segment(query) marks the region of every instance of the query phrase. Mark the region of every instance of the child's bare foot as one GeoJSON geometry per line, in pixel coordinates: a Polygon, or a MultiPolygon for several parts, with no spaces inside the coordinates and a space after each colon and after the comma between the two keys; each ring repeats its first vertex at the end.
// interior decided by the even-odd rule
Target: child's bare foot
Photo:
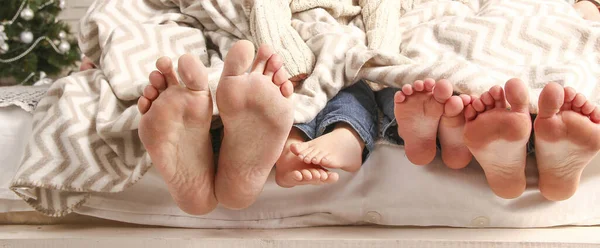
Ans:
{"type": "Polygon", "coordinates": [[[407,158],[413,163],[419,165],[425,165],[430,163],[435,158],[436,152],[436,140],[439,122],[444,110],[444,105],[452,95],[452,85],[444,79],[436,82],[432,79],[427,79],[424,81],[416,81],[412,85],[405,85],[402,90],[397,92],[394,98],[395,106],[394,110],[396,119],[398,124],[398,134],[404,141],[407,158]]]}
{"type": "Polygon", "coordinates": [[[484,170],[488,183],[496,195],[509,199],[518,197],[524,192],[526,185],[525,171],[526,159],[526,146],[530,136],[531,128],[531,120],[528,108],[528,93],[524,84],[519,79],[510,79],[505,86],[506,95],[501,86],[494,86],[489,91],[482,94],[480,99],[474,99],[465,111],[466,122],[464,136],[465,143],[484,170]],[[511,109],[507,110],[507,100],[510,105],[511,109]]]}
{"type": "Polygon", "coordinates": [[[311,141],[292,144],[290,150],[307,164],[319,165],[328,168],[341,169],[350,172],[355,172],[359,170],[362,163],[362,155],[365,145],[358,133],[349,125],[344,123],[340,123],[335,125],[334,129],[330,132],[311,141]]]}
{"type": "Polygon", "coordinates": [[[220,152],[217,173],[215,183],[215,191],[218,201],[226,207],[232,209],[239,209],[248,207],[254,202],[261,191],[272,168],[281,154],[293,122],[293,108],[290,98],[293,88],[286,71],[282,67],[282,59],[267,46],[261,46],[257,53],[257,57],[253,65],[254,53],[254,45],[247,41],[238,41],[230,50],[226,58],[223,71],[216,94],[216,100],[224,127],[224,136],[220,152]],[[246,73],[251,64],[251,73],[246,73]]]}
{"type": "Polygon", "coordinates": [[[181,209],[190,214],[200,215],[208,213],[216,207],[217,203],[214,193],[214,167],[212,147],[209,131],[211,123],[212,111],[212,102],[208,87],[207,71],[201,62],[193,55],[184,55],[179,60],[179,72],[186,87],[180,85],[169,58],[164,57],[157,61],[157,67],[160,71],[155,71],[150,74],[150,85],[145,88],[143,96],[138,101],[139,111],[143,114],[139,126],[139,136],[151,159],[167,184],[173,198],[181,209]]]}
{"type": "Polygon", "coordinates": [[[573,88],[565,88],[555,83],[550,83],[543,90],[539,99],[539,112],[534,124],[534,128],[537,166],[539,173],[539,187],[542,194],[547,199],[556,201],[568,199],[574,194],[578,186],[582,171],[600,149],[600,110],[592,103],[586,100],[584,96],[575,92],[573,88]]]}
{"type": "Polygon", "coordinates": [[[282,154],[276,164],[276,181],[278,185],[285,188],[289,188],[300,185],[318,185],[334,183],[338,181],[339,177],[337,173],[328,171],[319,165],[308,163],[306,163],[291,151],[291,147],[297,144],[302,144],[305,140],[302,133],[298,129],[293,128],[289,135],[289,136],[282,154]]]}
{"type": "Polygon", "coordinates": [[[465,143],[463,139],[465,123],[464,109],[471,101],[471,97],[467,95],[462,95],[458,96],[453,96],[445,103],[444,112],[440,120],[438,132],[438,137],[440,142],[442,159],[445,165],[453,169],[460,169],[466,167],[472,159],[472,155],[465,143]]]}

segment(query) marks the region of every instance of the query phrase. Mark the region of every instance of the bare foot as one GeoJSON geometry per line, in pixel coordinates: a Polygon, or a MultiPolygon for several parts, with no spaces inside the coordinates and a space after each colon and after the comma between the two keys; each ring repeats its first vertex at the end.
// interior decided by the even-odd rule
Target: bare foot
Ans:
{"type": "Polygon", "coordinates": [[[278,185],[285,188],[289,188],[300,185],[318,185],[334,183],[338,181],[339,177],[337,173],[328,171],[319,165],[310,163],[306,163],[291,151],[291,147],[297,144],[302,144],[305,140],[302,133],[298,129],[293,128],[289,135],[289,136],[282,154],[276,164],[276,181],[278,185]]]}
{"type": "Polygon", "coordinates": [[[397,92],[394,98],[395,106],[394,111],[398,126],[398,134],[404,141],[407,158],[413,163],[419,165],[426,165],[434,160],[436,153],[436,140],[439,122],[441,117],[444,112],[444,105],[452,95],[452,85],[444,79],[436,82],[432,79],[427,79],[424,81],[416,81],[411,85],[404,85],[401,91],[397,92]]]}
{"type": "Polygon", "coordinates": [[[550,83],[543,89],[539,99],[539,112],[534,124],[536,157],[539,174],[539,187],[542,194],[545,198],[555,201],[565,200],[571,197],[577,189],[582,171],[596,155],[600,149],[600,110],[592,103],[586,100],[584,96],[575,92],[573,88],[565,88],[555,83],[550,83]]]}
{"type": "Polygon", "coordinates": [[[291,151],[307,164],[311,164],[320,165],[327,168],[341,169],[350,172],[355,172],[359,170],[362,163],[362,155],[365,145],[358,133],[350,126],[344,123],[337,124],[332,131],[311,141],[293,144],[291,146],[291,151]]]}
{"type": "Polygon", "coordinates": [[[574,4],[573,7],[581,14],[584,19],[592,21],[600,21],[600,12],[596,6],[591,2],[589,1],[581,1],[574,4]]]}
{"type": "Polygon", "coordinates": [[[472,155],[464,142],[464,137],[463,139],[465,123],[464,109],[472,100],[470,96],[466,95],[461,95],[459,96],[453,96],[445,103],[444,112],[440,120],[438,132],[438,137],[440,142],[442,159],[445,165],[453,169],[460,169],[465,167],[472,161],[472,155]]]}
{"type": "Polygon", "coordinates": [[[272,168],[281,154],[293,122],[293,108],[290,98],[293,88],[286,71],[282,67],[282,59],[267,46],[261,46],[257,53],[257,57],[253,65],[254,49],[253,44],[247,41],[238,41],[230,50],[225,60],[224,68],[216,94],[216,100],[224,127],[224,136],[220,152],[217,173],[215,183],[215,191],[218,201],[226,207],[232,209],[240,209],[248,207],[254,202],[261,191],[272,168]],[[251,64],[251,73],[246,73],[251,64]]]}
{"type": "Polygon", "coordinates": [[[217,203],[214,193],[214,167],[212,147],[209,131],[212,117],[212,102],[208,86],[207,70],[197,57],[188,54],[183,56],[179,59],[179,73],[185,86],[181,86],[173,69],[171,60],[165,56],[157,61],[157,67],[160,71],[155,71],[150,74],[150,85],[145,88],[143,96],[138,99],[138,109],[143,114],[139,126],[139,136],[151,159],[167,184],[171,195],[180,208],[187,213],[197,215],[209,213],[216,207],[217,203]]]}
{"type": "Polygon", "coordinates": [[[509,199],[518,197],[524,192],[526,185],[525,171],[526,159],[526,146],[530,136],[531,128],[531,120],[528,108],[528,93],[524,84],[519,79],[510,79],[505,86],[506,95],[501,86],[494,86],[489,91],[482,94],[480,99],[474,99],[465,111],[466,122],[464,136],[465,143],[484,170],[488,183],[496,195],[509,199]],[[511,109],[507,110],[507,100],[510,105],[511,109]]]}

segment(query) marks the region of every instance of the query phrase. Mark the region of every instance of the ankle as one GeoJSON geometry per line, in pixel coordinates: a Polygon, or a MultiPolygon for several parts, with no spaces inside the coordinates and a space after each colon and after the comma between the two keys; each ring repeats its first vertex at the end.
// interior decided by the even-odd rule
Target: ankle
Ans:
{"type": "Polygon", "coordinates": [[[365,149],[365,143],[362,138],[354,128],[350,125],[346,123],[342,122],[335,124],[332,132],[340,132],[349,133],[357,142],[360,147],[361,151],[365,149]]]}

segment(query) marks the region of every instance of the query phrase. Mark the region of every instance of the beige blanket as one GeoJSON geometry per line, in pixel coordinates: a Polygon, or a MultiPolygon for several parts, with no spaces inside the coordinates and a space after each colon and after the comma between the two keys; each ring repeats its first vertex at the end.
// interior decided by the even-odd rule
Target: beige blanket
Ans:
{"type": "MultiPolygon", "coordinates": [[[[137,135],[137,128],[140,116],[135,105],[159,56],[169,56],[174,59],[185,53],[197,54],[210,69],[210,89],[216,89],[224,57],[232,44],[239,39],[253,39],[248,28],[249,23],[240,1],[213,0],[209,1],[181,0],[98,0],[81,23],[80,45],[83,51],[99,65],[99,69],[78,73],[57,81],[38,105],[34,115],[34,130],[21,166],[11,188],[35,209],[48,215],[60,216],[71,212],[95,192],[120,192],[137,182],[152,165],[137,135]]],[[[511,77],[520,77],[528,84],[533,101],[531,111],[535,112],[538,93],[547,82],[552,81],[574,87],[596,103],[599,99],[597,79],[599,75],[600,26],[585,21],[563,0],[515,0],[427,1],[403,10],[396,28],[389,33],[398,36],[399,49],[373,50],[367,47],[362,15],[351,17],[347,23],[340,24],[329,9],[316,7],[295,14],[291,23],[315,55],[315,66],[312,74],[295,93],[296,123],[311,120],[339,90],[362,78],[390,86],[399,86],[424,77],[448,78],[459,93],[480,94],[492,85],[501,84],[511,77]]]]}

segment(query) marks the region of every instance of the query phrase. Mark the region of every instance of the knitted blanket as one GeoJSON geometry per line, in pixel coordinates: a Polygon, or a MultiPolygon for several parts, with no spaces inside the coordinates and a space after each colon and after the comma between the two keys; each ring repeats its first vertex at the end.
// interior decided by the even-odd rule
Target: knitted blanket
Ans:
{"type": "MultiPolygon", "coordinates": [[[[309,76],[295,92],[296,122],[310,121],[340,89],[362,78],[388,86],[399,86],[426,77],[450,79],[458,92],[478,95],[493,85],[502,84],[511,77],[522,77],[530,88],[533,112],[535,113],[538,93],[547,82],[553,81],[575,88],[594,102],[598,103],[599,49],[600,26],[583,20],[566,2],[559,0],[510,0],[433,1],[361,0],[359,6],[352,5],[352,1],[291,1],[289,5],[268,5],[269,1],[187,0],[97,0],[81,23],[80,44],[82,51],[95,62],[98,68],[74,74],[55,82],[38,105],[34,115],[34,129],[21,166],[10,188],[37,210],[51,216],[61,216],[71,212],[95,192],[120,192],[136,183],[152,165],[138,137],[137,128],[140,117],[135,105],[159,56],[168,56],[174,59],[185,53],[197,54],[209,69],[209,85],[214,94],[228,49],[238,39],[249,39],[256,43],[271,42],[281,54],[297,45],[308,47],[313,54],[295,63],[305,65],[293,67],[294,56],[285,56],[286,66],[293,76],[307,67],[309,76]],[[300,38],[293,45],[283,44],[284,39],[262,39],[260,21],[271,17],[277,20],[287,20],[300,38]],[[264,11],[264,6],[278,6],[290,12],[264,11]]],[[[282,22],[284,31],[289,32],[286,22],[282,22]]]]}

